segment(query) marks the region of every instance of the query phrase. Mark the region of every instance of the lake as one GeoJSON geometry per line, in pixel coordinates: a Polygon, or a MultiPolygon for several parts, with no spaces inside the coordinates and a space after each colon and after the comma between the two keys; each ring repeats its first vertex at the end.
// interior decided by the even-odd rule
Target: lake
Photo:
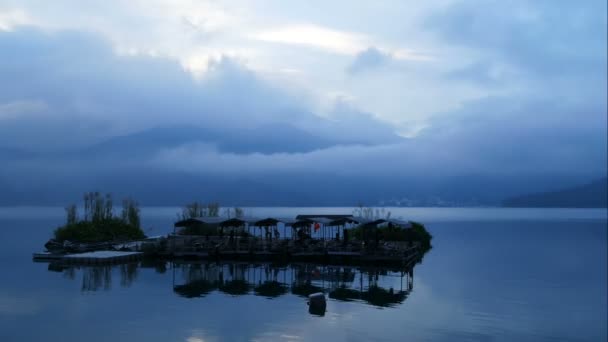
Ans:
{"type": "MultiPolygon", "coordinates": [[[[0,208],[0,267],[3,271],[0,286],[0,341],[316,341],[605,341],[607,337],[607,209],[421,208],[388,208],[394,217],[422,221],[433,236],[433,248],[409,275],[396,270],[297,264],[277,267],[266,265],[197,263],[193,264],[146,263],[104,267],[82,267],[60,268],[32,261],[31,253],[42,250],[53,229],[64,222],[63,208],[0,208]],[[328,294],[327,311],[322,315],[309,313],[305,295],[309,289],[322,289],[328,294]]],[[[143,226],[149,236],[171,232],[178,208],[143,208],[142,213],[143,226]]],[[[259,216],[291,216],[310,213],[351,213],[353,208],[247,208],[245,214],[259,216]]]]}

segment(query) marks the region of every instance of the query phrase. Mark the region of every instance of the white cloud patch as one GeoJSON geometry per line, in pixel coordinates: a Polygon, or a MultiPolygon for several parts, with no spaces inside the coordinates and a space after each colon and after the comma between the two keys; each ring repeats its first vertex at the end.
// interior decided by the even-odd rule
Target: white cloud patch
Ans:
{"type": "Polygon", "coordinates": [[[4,120],[15,119],[23,116],[40,114],[48,110],[47,104],[42,101],[33,100],[29,101],[25,100],[20,101],[19,100],[6,103],[0,103],[0,121],[4,120]]]}
{"type": "Polygon", "coordinates": [[[28,16],[25,11],[19,9],[3,10],[0,7],[0,31],[9,31],[16,27],[27,24],[31,22],[31,20],[28,16]]]}
{"type": "Polygon", "coordinates": [[[257,33],[252,35],[252,38],[268,42],[302,45],[309,46],[325,50],[331,52],[350,55],[356,54],[361,48],[369,38],[362,34],[357,33],[340,31],[325,27],[308,24],[306,25],[297,25],[278,28],[257,33]]]}

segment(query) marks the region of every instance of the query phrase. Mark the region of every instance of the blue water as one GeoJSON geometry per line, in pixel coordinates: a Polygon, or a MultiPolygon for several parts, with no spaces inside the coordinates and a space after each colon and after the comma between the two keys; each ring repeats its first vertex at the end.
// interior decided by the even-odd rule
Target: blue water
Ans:
{"type": "MultiPolygon", "coordinates": [[[[383,307],[364,299],[348,301],[329,299],[325,316],[310,315],[304,297],[293,294],[289,287],[298,276],[297,268],[290,265],[276,269],[263,265],[130,265],[107,269],[78,268],[50,271],[47,263],[32,263],[31,253],[40,250],[54,228],[63,222],[63,210],[59,208],[0,208],[0,267],[3,271],[0,283],[0,341],[208,341],[392,341],[415,340],[444,341],[605,341],[607,337],[607,213],[605,209],[391,208],[392,216],[423,221],[434,236],[434,247],[414,269],[411,292],[407,287],[407,276],[387,270],[330,270],[312,265],[312,284],[331,288],[333,280],[323,276],[324,272],[341,272],[352,275],[341,279],[342,284],[363,294],[373,283],[395,293],[406,292],[404,299],[383,307]],[[192,298],[174,290],[177,286],[202,278],[202,274],[216,274],[221,269],[223,281],[244,277],[250,285],[241,296],[224,289],[213,288],[192,298]],[[272,279],[287,286],[275,296],[261,295],[254,287],[272,279]]],[[[177,208],[145,208],[142,212],[144,226],[150,236],[170,232],[177,208]]],[[[291,216],[297,213],[350,213],[351,208],[249,208],[250,214],[258,216],[291,216]]]]}

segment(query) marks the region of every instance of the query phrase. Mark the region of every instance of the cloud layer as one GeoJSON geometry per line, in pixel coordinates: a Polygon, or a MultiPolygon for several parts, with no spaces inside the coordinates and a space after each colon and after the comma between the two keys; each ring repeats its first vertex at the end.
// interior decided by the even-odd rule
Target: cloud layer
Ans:
{"type": "MultiPolygon", "coordinates": [[[[44,2],[7,3],[0,11],[0,79],[0,187],[7,193],[77,192],[99,187],[138,192],[151,197],[154,190],[184,194],[178,200],[206,190],[226,200],[255,202],[256,195],[267,190],[260,203],[296,198],[298,203],[343,203],[403,196],[442,196],[457,199],[484,198],[489,201],[520,192],[556,188],[606,175],[606,4],[590,1],[580,6],[550,2],[515,2],[507,9],[503,3],[452,2],[406,8],[399,1],[377,10],[389,16],[393,12],[412,16],[403,26],[378,21],[376,29],[348,17],[334,22],[320,14],[317,22],[304,20],[312,9],[275,6],[263,17],[254,4],[233,12],[221,2],[180,2],[174,5],[160,1],[138,15],[138,4],[117,2],[117,12],[100,3],[97,21],[64,20],[73,11],[95,19],[90,9],[62,4],[50,11],[44,2]],[[125,29],[128,20],[138,20],[143,27],[155,28],[147,38],[137,29],[132,32],[125,29]],[[188,191],[180,190],[180,184],[198,184],[188,191]],[[234,196],[218,193],[227,187],[234,196]],[[329,194],[321,199],[316,192],[323,190],[329,194]],[[390,33],[396,30],[406,33],[401,37],[390,33]]],[[[372,11],[357,4],[352,11],[372,11]]]]}

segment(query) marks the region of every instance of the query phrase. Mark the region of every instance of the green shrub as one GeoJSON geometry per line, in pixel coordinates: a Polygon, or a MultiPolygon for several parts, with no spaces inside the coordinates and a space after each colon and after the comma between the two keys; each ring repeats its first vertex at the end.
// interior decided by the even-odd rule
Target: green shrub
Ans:
{"type": "Polygon", "coordinates": [[[421,245],[424,250],[428,250],[428,249],[432,248],[431,242],[432,238],[432,236],[425,228],[423,224],[417,222],[411,221],[413,234],[416,240],[417,241],[421,242],[421,245]]]}
{"type": "Polygon", "coordinates": [[[86,221],[81,221],[71,224],[67,224],[61,227],[57,228],[54,232],[55,239],[61,242],[67,240],[75,242],[98,242],[118,240],[133,240],[146,238],[144,232],[138,227],[133,226],[117,218],[105,219],[94,222],[86,221]]]}
{"type": "MultiPolygon", "coordinates": [[[[410,228],[403,228],[396,226],[378,228],[378,240],[391,241],[420,242],[423,249],[430,249],[432,236],[425,228],[423,224],[411,221],[412,227],[410,228]]],[[[363,240],[366,238],[368,240],[374,240],[376,235],[375,228],[369,227],[362,225],[350,230],[349,233],[354,239],[363,240]]]]}
{"type": "Polygon", "coordinates": [[[60,242],[67,240],[75,242],[101,242],[119,240],[132,240],[146,238],[140,226],[139,208],[137,202],[131,199],[124,199],[121,218],[114,216],[113,202],[110,194],[103,195],[98,192],[89,192],[84,194],[84,216],[83,220],[79,220],[76,206],[72,205],[66,207],[66,225],[57,228],[54,232],[54,238],[60,242]]]}

